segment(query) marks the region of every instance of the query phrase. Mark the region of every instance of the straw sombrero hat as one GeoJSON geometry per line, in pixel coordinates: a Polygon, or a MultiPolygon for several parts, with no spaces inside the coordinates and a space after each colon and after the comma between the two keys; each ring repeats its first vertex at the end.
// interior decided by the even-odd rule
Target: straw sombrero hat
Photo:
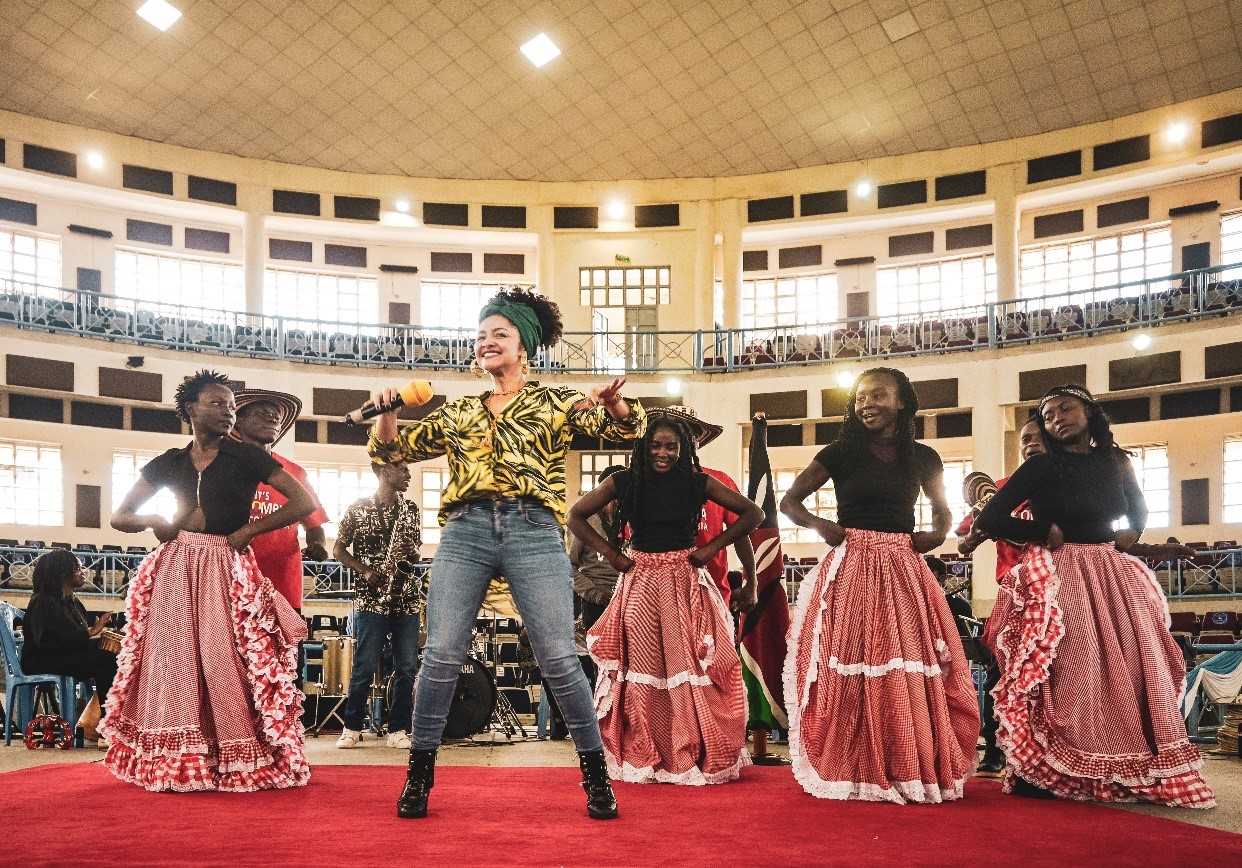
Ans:
{"type": "MultiPolygon", "coordinates": [[[[293,426],[300,414],[302,405],[300,399],[290,394],[255,388],[247,388],[234,391],[234,395],[238,416],[245,407],[260,403],[270,403],[276,406],[280,414],[280,427],[276,438],[276,442],[283,438],[293,426]]],[[[235,430],[229,433],[235,439],[240,439],[235,430]]]]}
{"type": "Polygon", "coordinates": [[[697,448],[701,448],[715,439],[722,434],[724,430],[722,426],[711,424],[699,419],[693,408],[680,405],[673,405],[659,407],[647,408],[646,413],[650,423],[661,417],[671,418],[679,421],[688,426],[697,448]]]}

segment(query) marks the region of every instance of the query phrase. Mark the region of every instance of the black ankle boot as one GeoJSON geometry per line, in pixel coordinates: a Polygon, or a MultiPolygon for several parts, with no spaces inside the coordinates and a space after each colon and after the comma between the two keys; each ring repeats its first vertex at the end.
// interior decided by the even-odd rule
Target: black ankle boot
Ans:
{"type": "Polygon", "coordinates": [[[436,751],[423,751],[411,749],[406,782],[397,804],[397,815],[402,818],[421,818],[426,816],[429,794],[434,782],[434,768],[436,751]]]}
{"type": "Polygon", "coordinates": [[[588,797],[587,802],[588,814],[593,819],[612,819],[618,817],[618,807],[611,786],[603,750],[589,752],[579,752],[580,765],[583,775],[583,785],[588,797]]]}
{"type": "Polygon", "coordinates": [[[1044,788],[1030,782],[1019,776],[1015,776],[1014,784],[1011,791],[1011,795],[1027,798],[1045,800],[1053,800],[1057,798],[1055,794],[1044,788]]]}

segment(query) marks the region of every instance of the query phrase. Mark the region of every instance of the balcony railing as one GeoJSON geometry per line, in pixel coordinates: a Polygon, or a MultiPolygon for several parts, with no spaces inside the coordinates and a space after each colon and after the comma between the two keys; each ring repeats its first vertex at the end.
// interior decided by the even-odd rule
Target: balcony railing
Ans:
{"type": "MultiPolygon", "coordinates": [[[[1242,547],[1199,550],[1194,558],[1151,564],[1158,580],[1170,599],[1242,598],[1242,547]]],[[[71,549],[82,563],[87,582],[78,594],[119,597],[124,595],[129,579],[148,552],[139,545],[123,551],[96,551],[78,548],[71,549]]],[[[353,596],[354,575],[349,569],[334,561],[316,562],[306,561],[302,564],[306,598],[337,599],[353,596]]],[[[31,592],[34,560],[50,549],[33,544],[25,546],[0,545],[0,592],[31,592]]],[[[795,604],[800,585],[815,565],[789,562],[785,566],[784,580],[790,604],[795,604]]],[[[968,581],[961,591],[969,597],[972,591],[972,561],[954,560],[947,563],[951,577],[963,577],[968,581]]],[[[416,566],[427,569],[431,562],[423,562],[416,566]]]]}
{"type": "MultiPolygon", "coordinates": [[[[1232,264],[1118,285],[928,313],[849,319],[826,324],[689,331],[566,332],[557,346],[534,361],[536,371],[580,374],[692,372],[714,373],[809,364],[956,352],[1048,341],[1220,315],[1242,310],[1242,265],[1232,264]]],[[[474,330],[413,325],[328,322],[135,300],[79,290],[50,288],[0,279],[0,323],[27,329],[80,334],[87,337],[190,351],[327,364],[407,369],[467,369],[473,356],[474,330]]]]}

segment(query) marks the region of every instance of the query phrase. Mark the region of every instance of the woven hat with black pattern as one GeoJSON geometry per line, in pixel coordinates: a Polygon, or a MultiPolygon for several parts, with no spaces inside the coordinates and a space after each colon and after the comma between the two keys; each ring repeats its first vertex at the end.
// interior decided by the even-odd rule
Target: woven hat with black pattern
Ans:
{"type": "Polygon", "coordinates": [[[663,417],[675,419],[687,425],[697,448],[701,448],[720,436],[725,429],[721,426],[712,424],[699,419],[694,409],[690,407],[679,405],[645,408],[649,424],[659,418],[663,417]]]}

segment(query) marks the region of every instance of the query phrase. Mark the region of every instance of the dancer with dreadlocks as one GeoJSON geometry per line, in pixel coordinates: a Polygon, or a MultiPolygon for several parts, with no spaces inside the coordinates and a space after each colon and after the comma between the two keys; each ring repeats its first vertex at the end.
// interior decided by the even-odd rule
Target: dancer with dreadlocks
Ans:
{"type": "Polygon", "coordinates": [[[588,649],[600,669],[595,699],[610,776],[624,781],[702,785],[733,781],[750,761],[745,745],[747,712],[730,611],[705,565],[732,543],[750,582],[754,582],[755,564],[751,547],[737,545],[764,518],[761,508],[702,471],[689,430],[683,422],[663,414],[649,420],[647,433],[634,448],[628,470],[613,474],[577,502],[569,512],[569,528],[623,574],[610,604],[587,635],[588,649]],[[720,534],[696,548],[695,539],[703,506],[709,500],[740,517],[720,534]],[[588,521],[614,499],[619,502],[612,537],[605,540],[588,521]],[[630,526],[630,554],[622,554],[622,528],[630,526]]]}
{"type": "Polygon", "coordinates": [[[896,369],[876,368],[864,372],[851,391],[839,438],[823,449],[795,481],[781,502],[781,510],[799,525],[816,530],[831,548],[812,574],[802,582],[791,629],[784,684],[794,776],[808,793],[821,798],[933,803],[962,798],[964,783],[972,770],[979,725],[978,702],[950,606],[920,555],[942,544],[952,521],[943,488],[941,460],[933,449],[915,441],[913,421],[919,403],[908,378],[896,369]],[[839,516],[836,522],[809,513],[802,501],[830,480],[834,483],[839,516]],[[915,531],[914,506],[921,490],[932,503],[934,531],[915,531]]]}
{"type": "Polygon", "coordinates": [[[255,536],[289,526],[316,510],[315,498],[263,449],[228,438],[237,411],[227,376],[203,370],[183,382],[176,392],[176,413],[191,426],[194,440],[184,448],[171,449],[150,461],[111,519],[112,528],[125,532],[153,531],[161,544],[143,562],[130,581],[126,604],[127,626],[118,661],[118,672],[99,731],[111,741],[104,763],[116,777],[154,791],[246,791],[304,786],[310,778],[301,728],[301,693],[295,687],[297,649],[307,630],[300,616],[259,570],[249,543],[255,536]],[[251,524],[253,493],[263,481],[287,499],[283,506],[251,524]],[[137,511],[161,488],[171,488],[178,502],[173,521],[137,511]]]}
{"type": "Polygon", "coordinates": [[[1053,388],[1042,398],[1037,418],[1048,451],[1030,457],[1010,477],[975,520],[976,527],[989,536],[1028,542],[1015,572],[1011,595],[1000,597],[991,617],[999,623],[995,645],[1002,676],[993,694],[1000,725],[999,740],[1009,758],[1004,790],[1027,797],[1126,802],[1143,801],[1186,807],[1211,808],[1216,800],[1200,773],[1201,757],[1189,740],[1177,705],[1184,674],[1184,656],[1168,632],[1169,607],[1157,579],[1141,561],[1130,555],[1145,525],[1148,511],[1127,453],[1115,444],[1107,416],[1085,387],[1069,385],[1053,388]],[[1031,518],[1014,518],[1013,510],[1028,501],[1031,518]],[[1114,531],[1115,521],[1125,516],[1129,527],[1114,531]]]}

